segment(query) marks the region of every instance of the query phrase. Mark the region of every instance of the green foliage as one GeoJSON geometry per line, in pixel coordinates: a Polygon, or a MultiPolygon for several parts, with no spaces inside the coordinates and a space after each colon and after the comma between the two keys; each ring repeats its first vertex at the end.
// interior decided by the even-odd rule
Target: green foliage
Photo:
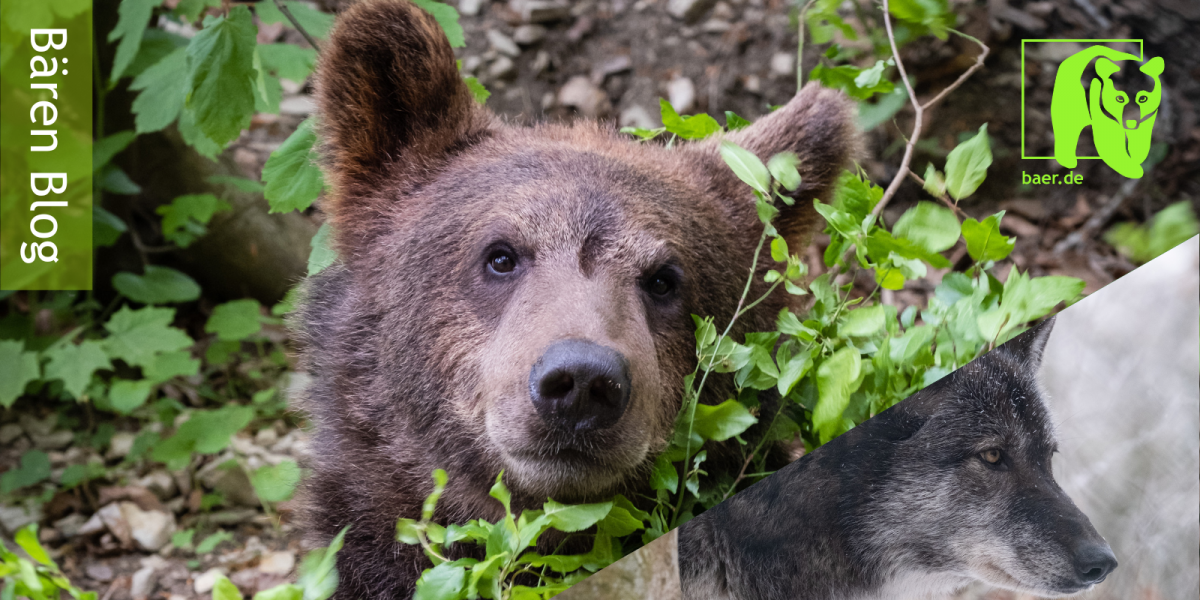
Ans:
{"type": "Polygon", "coordinates": [[[9,470],[0,476],[0,493],[6,494],[16,490],[34,485],[49,478],[51,470],[51,464],[48,455],[40,450],[28,450],[21,457],[19,466],[9,470]]]}
{"type": "Polygon", "coordinates": [[[884,60],[880,59],[872,67],[863,69],[850,65],[844,65],[833,67],[828,67],[819,64],[811,71],[810,76],[811,80],[819,81],[825,86],[845,91],[851,97],[860,100],[866,100],[877,94],[888,94],[892,92],[895,84],[883,77],[885,69],[893,64],[893,59],[884,60]]]}
{"type": "Polygon", "coordinates": [[[27,559],[10,550],[3,541],[0,541],[0,598],[11,600],[15,598],[26,598],[30,600],[56,600],[62,597],[63,591],[76,600],[96,600],[99,595],[95,592],[85,592],[72,584],[53,561],[38,541],[36,525],[29,525],[16,532],[13,540],[31,558],[27,559]]]}
{"type": "Polygon", "coordinates": [[[6,408],[10,407],[25,389],[26,385],[40,378],[41,371],[36,352],[26,351],[24,341],[0,340],[0,405],[6,408]]]}
{"type": "Polygon", "coordinates": [[[189,88],[184,105],[194,112],[195,123],[200,133],[220,146],[234,139],[248,126],[255,109],[255,83],[257,76],[254,61],[257,31],[248,8],[235,5],[226,16],[206,22],[206,26],[189,43],[187,53],[189,88]]]}
{"type": "Polygon", "coordinates": [[[113,278],[113,287],[119,292],[135,302],[146,304],[161,304],[187,302],[198,299],[201,291],[200,286],[189,276],[172,268],[153,265],[146,265],[144,274],[139,276],[129,272],[119,272],[113,278]]]}
{"type": "Polygon", "coordinates": [[[312,249],[308,263],[307,272],[309,276],[315,275],[335,262],[337,258],[336,252],[331,246],[333,231],[332,226],[327,222],[321,225],[311,242],[312,249]]]}
{"type": "Polygon", "coordinates": [[[224,341],[238,341],[246,339],[260,331],[263,323],[268,319],[261,314],[261,306],[256,300],[250,299],[230,301],[215,307],[205,327],[205,332],[216,334],[218,339],[224,341]]]}
{"type": "Polygon", "coordinates": [[[291,498],[300,480],[301,472],[296,462],[291,460],[287,460],[273,466],[264,466],[253,472],[250,477],[253,486],[260,500],[272,503],[281,502],[291,498]]]}
{"type": "Polygon", "coordinates": [[[987,133],[987,123],[980,127],[978,134],[954,148],[947,157],[945,182],[946,188],[952,198],[959,200],[974,193],[985,179],[987,168],[993,163],[987,133]]]}
{"type": "Polygon", "coordinates": [[[270,204],[270,212],[288,212],[294,210],[305,210],[313,203],[324,188],[324,179],[316,162],[318,158],[314,146],[317,139],[313,130],[314,120],[310,118],[304,121],[267,160],[263,170],[263,180],[266,185],[265,196],[270,204]]]}
{"type": "Polygon", "coordinates": [[[176,197],[170,204],[161,206],[156,209],[158,213],[163,216],[162,226],[163,236],[183,248],[190,246],[193,242],[207,233],[206,225],[216,213],[232,209],[230,205],[211,194],[193,194],[176,197]]]}
{"type": "Polygon", "coordinates": [[[1105,234],[1104,239],[1124,255],[1138,263],[1145,263],[1166,252],[1181,243],[1200,233],[1200,227],[1191,204],[1185,200],[1170,205],[1160,211],[1146,224],[1120,223],[1109,229],[1105,234]]]}

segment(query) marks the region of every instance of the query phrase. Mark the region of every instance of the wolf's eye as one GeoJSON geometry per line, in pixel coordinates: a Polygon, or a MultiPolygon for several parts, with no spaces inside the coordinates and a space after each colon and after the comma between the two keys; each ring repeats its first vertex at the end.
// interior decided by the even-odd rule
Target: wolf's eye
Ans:
{"type": "Polygon", "coordinates": [[[995,465],[999,463],[1002,457],[1000,450],[996,449],[990,449],[980,453],[979,457],[985,462],[992,465],[995,465]]]}
{"type": "Polygon", "coordinates": [[[500,249],[494,251],[488,255],[487,262],[487,267],[490,272],[501,275],[510,273],[515,269],[517,262],[515,254],[508,250],[504,249],[500,249]]]}

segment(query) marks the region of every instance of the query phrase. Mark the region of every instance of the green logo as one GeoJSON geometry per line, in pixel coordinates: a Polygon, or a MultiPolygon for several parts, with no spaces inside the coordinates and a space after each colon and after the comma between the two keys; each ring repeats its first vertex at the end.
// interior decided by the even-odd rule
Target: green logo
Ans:
{"type": "MultiPolygon", "coordinates": [[[[1092,45],[1074,53],[1061,62],[1056,73],[1051,103],[1051,122],[1054,139],[1054,159],[1065,168],[1074,169],[1081,158],[1099,158],[1124,177],[1136,179],[1143,177],[1142,163],[1146,160],[1150,150],[1152,133],[1162,94],[1160,78],[1164,68],[1163,60],[1157,57],[1149,60],[1101,45],[1092,45]],[[1153,89],[1139,91],[1132,98],[1114,83],[1113,77],[1124,65],[1135,66],[1153,81],[1153,89]],[[1084,129],[1090,128],[1099,157],[1078,157],[1075,151],[1084,129]],[[1093,65],[1094,76],[1085,82],[1089,65],[1093,65]]],[[[1043,42],[1111,42],[1119,40],[1023,40],[1043,42]]]]}

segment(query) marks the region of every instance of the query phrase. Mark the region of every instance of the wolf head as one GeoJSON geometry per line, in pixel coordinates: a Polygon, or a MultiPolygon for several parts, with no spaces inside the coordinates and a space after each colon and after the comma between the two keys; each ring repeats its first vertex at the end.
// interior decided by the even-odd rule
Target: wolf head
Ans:
{"type": "MultiPolygon", "coordinates": [[[[517,493],[566,500],[602,495],[636,479],[669,436],[685,376],[695,365],[692,314],[731,318],[761,230],[752,198],[720,159],[717,144],[641,145],[595,124],[507,126],[474,100],[457,69],[453,52],[433,17],[405,0],[376,0],[356,4],[341,15],[321,56],[317,84],[326,165],[334,190],[323,207],[334,225],[340,264],[310,282],[302,327],[317,380],[314,395],[331,398],[315,409],[320,427],[341,429],[371,452],[424,480],[433,466],[449,470],[452,482],[474,477],[487,487],[501,469],[517,493]]],[[[853,106],[838,92],[810,86],[784,107],[727,138],[765,158],[784,149],[798,153],[803,181],[794,207],[783,207],[777,227],[799,249],[816,222],[812,198],[825,197],[854,146],[853,106]]],[[[781,307],[778,297],[743,318],[746,327],[766,327],[781,307]]]]}
{"type": "Polygon", "coordinates": [[[1051,421],[1035,377],[1053,324],[1053,318],[932,385],[896,407],[916,429],[908,438],[895,445],[886,489],[879,490],[880,500],[865,522],[873,521],[879,526],[871,531],[878,556],[888,556],[888,563],[940,576],[954,586],[978,579],[1003,588],[1046,596],[1066,596],[1085,590],[1102,581],[1118,564],[1109,546],[1054,480],[1050,461],[1057,448],[1051,421]]]}

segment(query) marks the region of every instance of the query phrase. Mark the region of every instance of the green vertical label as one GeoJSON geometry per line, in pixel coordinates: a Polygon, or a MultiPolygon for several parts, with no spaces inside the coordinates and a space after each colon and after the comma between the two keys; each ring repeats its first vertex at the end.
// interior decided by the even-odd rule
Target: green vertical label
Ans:
{"type": "Polygon", "coordinates": [[[0,30],[0,290],[90,290],[92,286],[92,205],[93,75],[92,2],[80,0],[44,0],[32,2],[5,2],[0,30]]]}

